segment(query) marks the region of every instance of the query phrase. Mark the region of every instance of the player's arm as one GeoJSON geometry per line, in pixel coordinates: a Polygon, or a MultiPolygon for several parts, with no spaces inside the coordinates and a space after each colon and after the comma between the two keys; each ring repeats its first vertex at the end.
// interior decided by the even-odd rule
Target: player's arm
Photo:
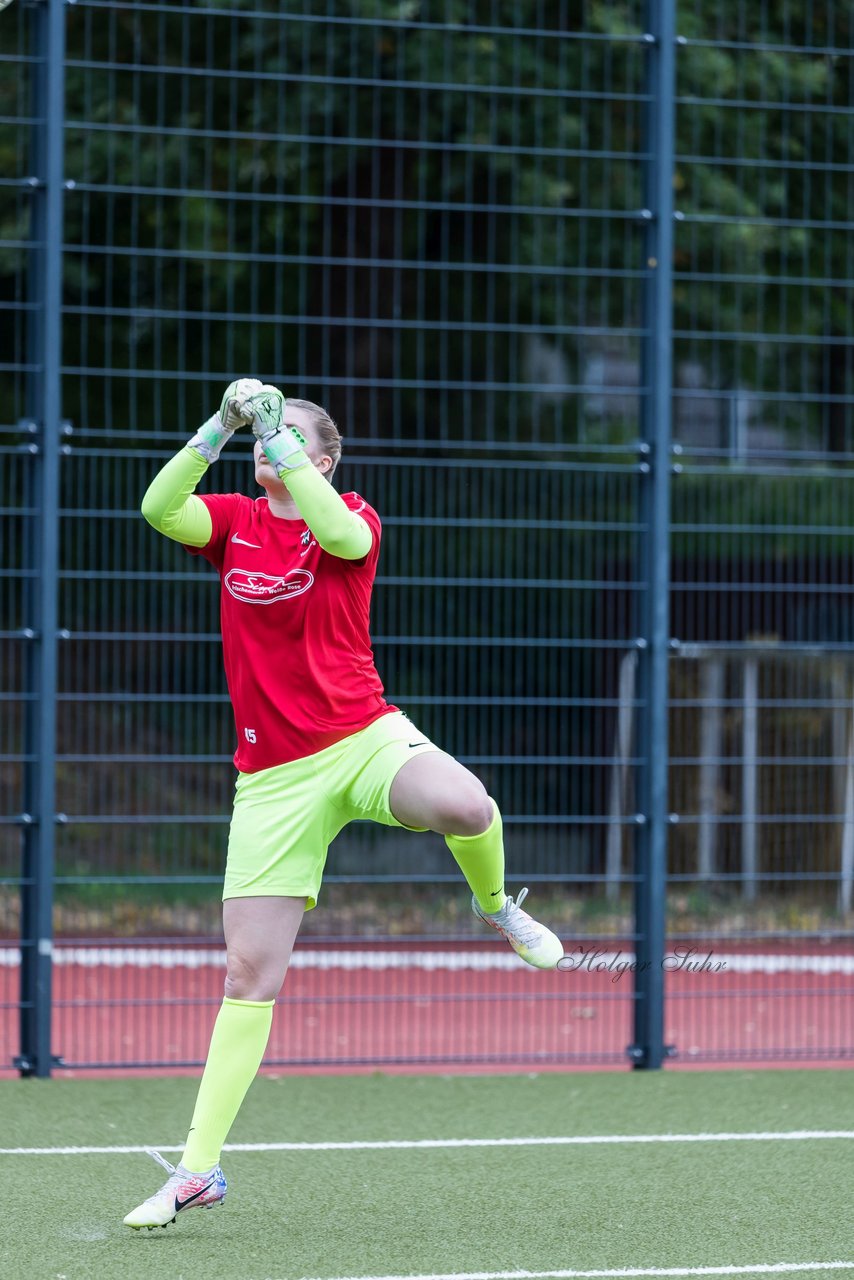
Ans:
{"type": "Polygon", "coordinates": [[[194,494],[194,490],[210,464],[188,444],[160,470],[151,483],[143,499],[141,509],[143,516],[153,528],[167,537],[188,546],[200,548],[206,546],[211,539],[213,528],[211,517],[204,502],[194,494]]]}
{"type": "Polygon", "coordinates": [[[349,509],[339,494],[315,467],[304,448],[306,442],[295,427],[290,427],[282,421],[283,399],[277,389],[265,387],[265,391],[275,392],[266,406],[255,396],[253,431],[261,443],[266,456],[288,490],[305,522],[323,550],[344,560],[358,560],[367,555],[371,548],[373,535],[366,521],[349,509]]]}
{"type": "Polygon", "coordinates": [[[367,555],[372,546],[373,536],[370,528],[361,516],[349,509],[339,494],[316,468],[294,437],[298,452],[306,460],[287,471],[282,478],[310,530],[323,550],[345,560],[358,560],[367,555]]]}
{"type": "Polygon", "coordinates": [[[219,411],[201,427],[182,450],[165,465],[151,483],[143,499],[141,510],[144,517],[158,532],[185,545],[201,548],[209,543],[213,531],[211,516],[205,503],[194,494],[194,490],[212,462],[216,461],[224,445],[237,428],[252,421],[252,412],[247,408],[249,397],[263,385],[256,379],[243,379],[230,385],[226,391],[219,411]]]}

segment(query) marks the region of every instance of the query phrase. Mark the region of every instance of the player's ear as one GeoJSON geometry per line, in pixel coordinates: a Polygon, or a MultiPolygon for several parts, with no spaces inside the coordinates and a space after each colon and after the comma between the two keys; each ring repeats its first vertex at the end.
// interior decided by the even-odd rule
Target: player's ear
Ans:
{"type": "Polygon", "coordinates": [[[333,462],[332,458],[327,455],[323,455],[318,461],[317,466],[321,473],[322,474],[326,474],[330,471],[333,462]]]}

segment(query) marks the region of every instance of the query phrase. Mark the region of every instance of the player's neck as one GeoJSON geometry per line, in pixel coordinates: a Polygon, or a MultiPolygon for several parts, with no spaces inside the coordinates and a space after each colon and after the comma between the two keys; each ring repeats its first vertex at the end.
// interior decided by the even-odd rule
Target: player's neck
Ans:
{"type": "Polygon", "coordinates": [[[271,493],[268,489],[267,494],[268,508],[273,516],[280,519],[301,520],[302,518],[296,504],[287,491],[282,495],[271,493]]]}

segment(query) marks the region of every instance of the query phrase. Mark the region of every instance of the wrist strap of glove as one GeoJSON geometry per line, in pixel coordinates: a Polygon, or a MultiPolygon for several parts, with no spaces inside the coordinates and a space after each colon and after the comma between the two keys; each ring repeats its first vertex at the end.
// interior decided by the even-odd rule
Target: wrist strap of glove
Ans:
{"type": "Polygon", "coordinates": [[[215,413],[207,422],[202,425],[196,433],[188,442],[187,447],[194,449],[206,462],[211,463],[216,462],[224,445],[233,433],[235,429],[224,426],[219,413],[215,413]]]}
{"type": "Polygon", "coordinates": [[[265,455],[279,476],[284,479],[288,474],[311,464],[311,460],[304,451],[305,439],[295,428],[286,425],[284,428],[278,429],[259,436],[265,455]]]}

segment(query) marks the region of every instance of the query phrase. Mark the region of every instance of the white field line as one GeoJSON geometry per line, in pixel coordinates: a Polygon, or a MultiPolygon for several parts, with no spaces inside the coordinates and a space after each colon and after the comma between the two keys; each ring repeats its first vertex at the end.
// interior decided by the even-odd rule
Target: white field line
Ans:
{"type": "MultiPolygon", "coordinates": [[[[364,949],[345,951],[297,948],[289,964],[292,969],[353,970],[493,971],[497,970],[523,972],[517,957],[510,952],[416,951],[397,949],[364,949]]],[[[133,946],[67,946],[58,943],[52,947],[52,962],[58,966],[190,969],[225,967],[225,949],[133,946]]],[[[854,975],[854,954],[745,954],[714,951],[712,958],[716,974],[725,973],[806,973],[820,975],[854,975]]],[[[571,953],[565,971],[568,975],[585,976],[591,973],[609,973],[613,979],[616,966],[630,966],[636,959],[631,951],[609,951],[587,948],[583,961],[571,953]]],[[[19,967],[21,956],[18,947],[1,947],[0,968],[19,967]]],[[[694,960],[698,965],[708,953],[701,949],[694,960]]],[[[672,968],[679,969],[675,959],[672,968]]]]}
{"type": "Polygon", "coordinates": [[[799,1273],[797,1272],[854,1270],[854,1261],[827,1261],[822,1262],[753,1264],[739,1266],[664,1268],[630,1268],[607,1270],[570,1270],[528,1271],[524,1270],[463,1273],[435,1273],[427,1275],[388,1276],[384,1277],[337,1277],[336,1280],[625,1280],[640,1277],[680,1277],[685,1276],[704,1277],[799,1273]]]}
{"type": "MultiPolygon", "coordinates": [[[[697,1133],[687,1134],[588,1135],[505,1138],[438,1139],[331,1142],[279,1142],[226,1144],[222,1149],[227,1152],[263,1152],[286,1151],[291,1152],[385,1150],[415,1150],[496,1147],[635,1145],[678,1143],[701,1143],[842,1140],[854,1140],[854,1130],[798,1130],[792,1131],[697,1133]]],[[[145,1154],[150,1148],[138,1145],[114,1146],[71,1146],[0,1148],[0,1155],[68,1155],[145,1154]]],[[[170,1152],[183,1150],[183,1144],[177,1145],[157,1144],[156,1150],[170,1152]]]]}

